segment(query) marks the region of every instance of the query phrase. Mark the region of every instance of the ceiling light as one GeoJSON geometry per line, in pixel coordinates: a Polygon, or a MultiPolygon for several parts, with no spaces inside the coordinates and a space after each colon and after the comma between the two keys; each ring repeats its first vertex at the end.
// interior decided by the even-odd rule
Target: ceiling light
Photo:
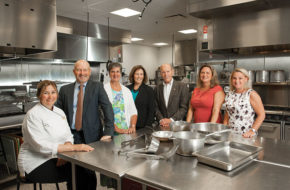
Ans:
{"type": "Polygon", "coordinates": [[[168,45],[168,43],[160,42],[158,43],[154,43],[153,45],[159,46],[163,46],[168,45]]]}
{"type": "Polygon", "coordinates": [[[145,39],[139,38],[134,38],[136,37],[132,38],[131,37],[131,41],[140,41],[145,39]]]}
{"type": "Polygon", "coordinates": [[[196,33],[198,31],[194,29],[188,29],[186,30],[177,31],[184,34],[186,34],[196,33]]]}
{"type": "Polygon", "coordinates": [[[111,12],[111,13],[119,16],[128,17],[136,15],[140,15],[140,12],[127,8],[122,9],[118,10],[111,12]]]}

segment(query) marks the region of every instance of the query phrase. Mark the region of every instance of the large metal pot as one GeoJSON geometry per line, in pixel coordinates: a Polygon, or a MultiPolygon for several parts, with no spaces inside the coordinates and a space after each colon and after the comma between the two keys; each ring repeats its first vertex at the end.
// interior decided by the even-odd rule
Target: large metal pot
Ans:
{"type": "Polygon", "coordinates": [[[252,82],[255,82],[255,77],[256,73],[255,72],[257,71],[251,70],[248,71],[250,79],[252,82]]]}
{"type": "Polygon", "coordinates": [[[173,121],[175,122],[171,122],[170,125],[170,130],[174,132],[185,131],[190,131],[189,124],[191,124],[185,121],[173,121]]]}
{"type": "MultiPolygon", "coordinates": [[[[206,134],[215,133],[213,132],[222,131],[228,129],[230,129],[230,127],[226,125],[215,123],[206,122],[204,123],[194,123],[190,124],[190,131],[194,132],[198,132],[206,134]]],[[[208,138],[214,140],[221,141],[225,141],[229,140],[230,132],[229,130],[228,132],[220,133],[209,136],[208,138]]]]}
{"type": "Polygon", "coordinates": [[[275,82],[273,83],[278,82],[285,82],[285,74],[283,70],[271,70],[270,73],[270,82],[275,82]]]}
{"type": "Polygon", "coordinates": [[[178,131],[180,132],[175,132],[173,135],[173,141],[174,145],[179,145],[179,148],[178,148],[176,153],[185,156],[192,156],[192,153],[204,148],[205,138],[205,136],[206,135],[195,132],[187,131],[178,131]]]}
{"type": "Polygon", "coordinates": [[[175,132],[173,135],[173,142],[175,146],[178,146],[176,153],[185,156],[193,156],[192,153],[196,152],[204,148],[204,145],[207,138],[218,134],[221,134],[229,132],[232,129],[223,129],[225,130],[218,131],[211,133],[205,135],[197,132],[185,131],[175,132]]]}
{"type": "Polygon", "coordinates": [[[269,71],[265,70],[260,70],[256,71],[256,82],[261,83],[265,83],[269,82],[269,71]]]}

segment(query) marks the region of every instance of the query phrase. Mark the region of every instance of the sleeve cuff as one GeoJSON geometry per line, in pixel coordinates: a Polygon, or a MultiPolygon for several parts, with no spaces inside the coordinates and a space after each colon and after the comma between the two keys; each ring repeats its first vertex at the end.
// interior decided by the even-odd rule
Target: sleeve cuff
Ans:
{"type": "Polygon", "coordinates": [[[59,144],[55,144],[54,146],[53,144],[52,151],[52,156],[55,157],[57,155],[58,145],[59,144]]]}

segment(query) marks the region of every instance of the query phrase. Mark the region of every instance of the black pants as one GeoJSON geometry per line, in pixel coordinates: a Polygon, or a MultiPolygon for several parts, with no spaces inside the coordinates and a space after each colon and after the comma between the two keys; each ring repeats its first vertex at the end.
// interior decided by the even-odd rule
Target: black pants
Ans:
{"type": "MultiPolygon", "coordinates": [[[[76,186],[77,190],[96,190],[97,180],[96,176],[95,171],[90,170],[77,165],[76,166],[76,186]]],[[[75,144],[85,144],[84,136],[82,131],[80,131],[72,130],[73,135],[75,144]]]]}
{"type": "Polygon", "coordinates": [[[55,183],[67,181],[67,189],[70,190],[72,189],[72,183],[71,168],[71,164],[69,163],[65,163],[67,164],[58,167],[56,166],[57,160],[56,158],[47,161],[39,166],[31,172],[29,174],[25,174],[25,177],[29,180],[33,182],[42,183],[55,183]]]}

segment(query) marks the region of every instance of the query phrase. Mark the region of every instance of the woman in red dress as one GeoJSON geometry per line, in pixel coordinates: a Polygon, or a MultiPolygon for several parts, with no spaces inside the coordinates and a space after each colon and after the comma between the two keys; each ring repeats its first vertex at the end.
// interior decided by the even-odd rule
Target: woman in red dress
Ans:
{"type": "Polygon", "coordinates": [[[197,82],[197,86],[194,90],[190,101],[186,121],[191,123],[193,118],[194,123],[207,122],[222,123],[222,119],[220,110],[223,102],[224,102],[225,95],[222,88],[219,83],[217,76],[217,72],[209,65],[203,65],[199,70],[198,78],[197,82]]]}

